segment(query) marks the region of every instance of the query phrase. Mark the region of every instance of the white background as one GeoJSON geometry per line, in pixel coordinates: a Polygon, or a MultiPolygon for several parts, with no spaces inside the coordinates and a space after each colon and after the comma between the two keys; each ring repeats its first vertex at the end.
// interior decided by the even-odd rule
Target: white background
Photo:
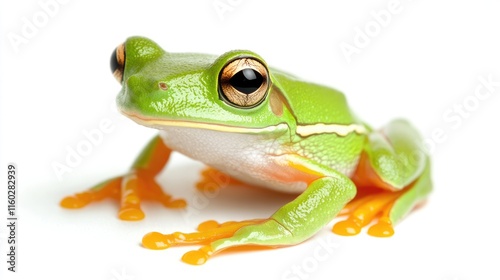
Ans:
{"type": "MultiPolygon", "coordinates": [[[[1,1],[1,79],[1,165],[1,217],[6,217],[6,167],[10,161],[18,165],[18,273],[6,271],[6,226],[1,225],[1,279],[125,279],[171,279],[174,274],[184,278],[257,279],[434,279],[442,280],[499,279],[498,256],[500,249],[498,219],[499,179],[498,121],[500,116],[500,86],[495,86],[491,94],[479,101],[474,95],[482,77],[500,81],[499,3],[495,1],[400,1],[397,10],[383,26],[374,21],[374,15],[388,9],[389,0],[365,1],[237,1],[222,0],[184,1],[66,1],[44,19],[42,4],[50,1],[1,1]],[[107,200],[77,211],[62,210],[57,204],[63,196],[82,190],[103,179],[125,172],[142,147],[155,133],[120,116],[114,109],[114,97],[120,88],[109,71],[109,56],[117,45],[132,35],[147,36],[171,52],[200,52],[218,54],[237,48],[250,49],[260,54],[269,64],[310,80],[337,88],[346,93],[352,107],[360,117],[377,128],[396,116],[412,120],[426,139],[441,133],[432,149],[435,190],[426,205],[397,226],[395,236],[388,239],[373,238],[364,233],[354,237],[341,237],[330,233],[331,224],[310,240],[298,246],[282,249],[218,255],[202,266],[190,266],[179,261],[182,254],[193,247],[172,248],[165,251],[150,251],[139,246],[142,235],[150,231],[192,231],[199,222],[209,219],[226,220],[266,217],[291,198],[265,191],[234,187],[225,188],[218,196],[187,211],[166,209],[154,203],[143,203],[146,219],[140,222],[124,222],[117,219],[117,202],[107,200]],[[59,180],[52,167],[53,162],[65,163],[68,147],[73,148],[86,139],[82,131],[96,129],[105,118],[112,122],[113,130],[74,168],[59,180]],[[359,49],[348,61],[340,46],[343,42],[359,49]],[[372,31],[368,42],[355,41],[359,29],[372,31]],[[448,111],[465,102],[468,109],[463,116],[448,111]],[[28,21],[37,23],[37,30],[23,36],[28,21]],[[217,11],[213,4],[230,7],[226,12],[217,11]],[[320,243],[333,243],[334,250],[327,251],[320,243]],[[16,36],[25,38],[17,45],[10,40],[16,36]],[[455,121],[443,119],[447,111],[455,121]]],[[[203,199],[193,186],[203,165],[176,155],[169,167],[158,179],[173,195],[186,198],[191,205],[203,199]]]]}

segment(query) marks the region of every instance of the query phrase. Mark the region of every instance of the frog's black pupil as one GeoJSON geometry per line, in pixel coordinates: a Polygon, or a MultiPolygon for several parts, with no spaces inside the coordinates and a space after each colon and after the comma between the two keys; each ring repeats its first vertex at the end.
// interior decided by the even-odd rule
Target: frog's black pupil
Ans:
{"type": "Polygon", "coordinates": [[[117,51],[117,47],[113,52],[111,56],[110,63],[110,65],[112,73],[114,73],[120,66],[118,62],[116,53],[117,51]]]}
{"type": "Polygon", "coordinates": [[[257,90],[261,86],[263,82],[263,78],[261,74],[253,69],[248,68],[240,71],[230,78],[229,83],[236,89],[241,92],[246,94],[250,94],[257,90]]]}

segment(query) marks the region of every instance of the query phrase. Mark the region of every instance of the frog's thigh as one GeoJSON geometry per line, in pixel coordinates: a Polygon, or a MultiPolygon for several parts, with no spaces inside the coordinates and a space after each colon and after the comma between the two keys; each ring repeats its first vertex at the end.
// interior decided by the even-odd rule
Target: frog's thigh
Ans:
{"type": "Polygon", "coordinates": [[[425,200],[432,187],[430,179],[430,165],[426,164],[423,172],[419,178],[418,178],[405,189],[397,191],[384,191],[380,193],[368,195],[359,199],[353,206],[346,210],[349,218],[334,225],[332,231],[341,235],[354,235],[360,232],[361,228],[369,224],[378,216],[378,221],[368,229],[368,234],[379,237],[388,237],[394,234],[393,225],[397,223],[413,209],[417,205],[425,200]]]}
{"type": "Polygon", "coordinates": [[[427,155],[420,149],[421,138],[415,129],[407,122],[403,120],[395,120],[390,123],[381,130],[370,133],[363,149],[359,165],[353,177],[353,180],[357,186],[376,187],[393,191],[403,189],[418,178],[423,172],[426,162],[427,155]]]}
{"type": "Polygon", "coordinates": [[[362,198],[360,202],[350,209],[349,217],[344,221],[337,223],[332,230],[336,233],[343,235],[353,235],[359,233],[362,227],[370,223],[376,216],[380,215],[378,223],[371,227],[367,233],[376,236],[391,236],[393,232],[392,225],[396,223],[410,211],[418,203],[425,199],[432,187],[430,179],[430,163],[428,157],[419,150],[418,146],[420,138],[416,132],[406,121],[396,120],[380,131],[371,134],[361,157],[359,166],[352,179],[358,187],[373,187],[386,190],[380,193],[362,198]]]}

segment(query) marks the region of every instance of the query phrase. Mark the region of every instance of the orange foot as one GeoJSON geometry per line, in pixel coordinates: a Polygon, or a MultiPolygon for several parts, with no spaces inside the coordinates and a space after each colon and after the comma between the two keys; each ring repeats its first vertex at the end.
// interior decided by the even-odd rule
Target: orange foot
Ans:
{"type": "Polygon", "coordinates": [[[142,199],[146,199],[158,201],[165,206],[171,208],[182,208],[186,206],[186,202],[181,199],[173,199],[170,195],[166,194],[156,182],[153,176],[144,171],[136,170],[136,171],[126,175],[114,178],[99,184],[83,192],[70,196],[65,197],[60,203],[61,207],[73,209],[81,208],[92,202],[101,200],[105,198],[114,198],[120,200],[120,209],[118,215],[120,219],[132,221],[140,220],[144,218],[144,214],[140,207],[140,203],[142,199]]]}
{"type": "Polygon", "coordinates": [[[182,260],[186,263],[195,265],[199,265],[205,263],[211,255],[215,253],[209,243],[224,238],[232,237],[236,231],[245,226],[262,223],[268,219],[256,219],[237,222],[235,221],[231,221],[220,224],[218,222],[211,220],[202,223],[197,227],[198,232],[188,233],[175,232],[171,234],[163,234],[156,232],[151,232],[145,235],[142,240],[142,243],[144,247],[157,250],[166,249],[173,246],[177,246],[193,244],[203,244],[204,246],[197,250],[189,251],[183,255],[182,260]]]}
{"type": "Polygon", "coordinates": [[[340,214],[347,215],[349,216],[346,220],[338,222],[333,226],[332,231],[337,234],[347,236],[358,234],[361,230],[361,228],[369,224],[378,216],[379,216],[377,223],[371,226],[368,230],[368,234],[377,237],[390,237],[395,233],[389,215],[394,203],[405,191],[399,191],[397,192],[384,192],[376,194],[370,194],[354,200],[347,205],[340,214]]]}

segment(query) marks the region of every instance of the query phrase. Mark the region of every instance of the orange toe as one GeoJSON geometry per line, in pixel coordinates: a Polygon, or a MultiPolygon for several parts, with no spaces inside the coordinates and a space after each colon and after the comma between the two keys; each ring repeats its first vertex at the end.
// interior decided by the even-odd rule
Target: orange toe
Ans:
{"type": "Polygon", "coordinates": [[[143,246],[149,249],[158,250],[166,249],[166,248],[170,247],[171,242],[167,236],[158,232],[150,232],[143,237],[142,242],[143,246]]]}
{"type": "Polygon", "coordinates": [[[61,200],[60,205],[65,208],[74,209],[81,208],[90,203],[91,201],[91,195],[87,193],[81,193],[83,194],[71,195],[73,196],[68,196],[61,200]]]}
{"type": "Polygon", "coordinates": [[[332,231],[337,234],[345,236],[349,236],[356,235],[360,233],[362,227],[360,223],[354,219],[346,219],[348,220],[341,221],[337,223],[333,226],[332,231]]]}
{"type": "Polygon", "coordinates": [[[368,233],[369,235],[377,237],[389,237],[393,235],[394,231],[393,227],[391,223],[388,219],[385,219],[381,218],[377,223],[369,228],[368,233]]]}
{"type": "Polygon", "coordinates": [[[182,261],[189,264],[194,265],[201,265],[205,263],[213,252],[210,246],[209,245],[205,246],[204,246],[197,250],[190,251],[184,254],[182,258],[182,261]]]}
{"type": "Polygon", "coordinates": [[[141,209],[137,208],[131,208],[133,207],[129,208],[124,208],[120,210],[118,215],[120,219],[128,221],[136,221],[144,219],[145,216],[143,211],[141,209]]]}

